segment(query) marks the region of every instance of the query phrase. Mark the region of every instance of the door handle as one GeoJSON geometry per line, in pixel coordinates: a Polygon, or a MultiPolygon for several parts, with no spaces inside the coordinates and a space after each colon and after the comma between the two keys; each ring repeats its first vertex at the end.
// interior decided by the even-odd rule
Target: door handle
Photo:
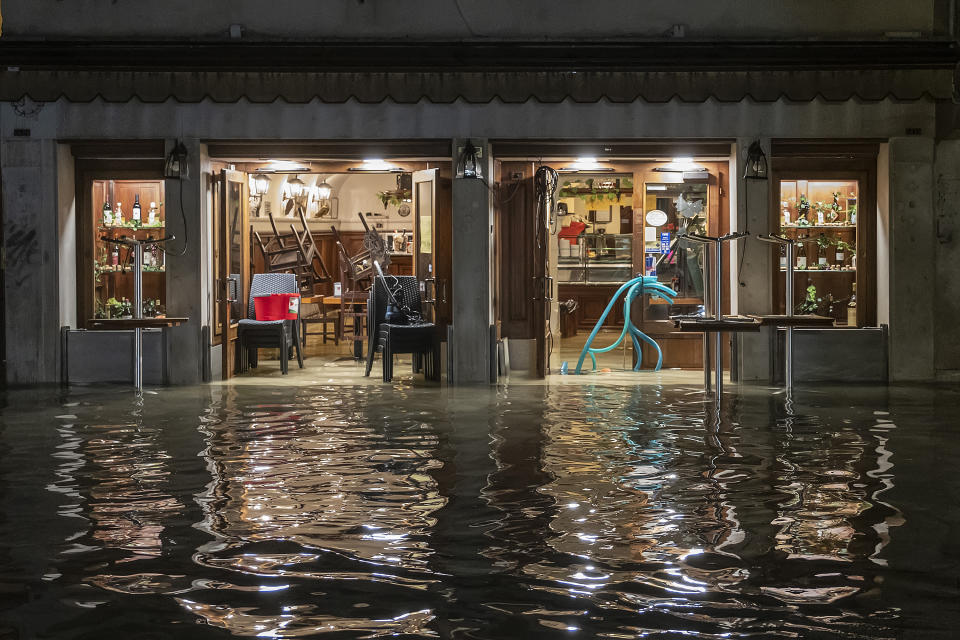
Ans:
{"type": "Polygon", "coordinates": [[[436,303],[436,277],[429,277],[422,279],[425,285],[424,298],[423,302],[426,303],[432,304],[436,303]],[[430,286],[426,284],[430,282],[430,286]]]}
{"type": "Polygon", "coordinates": [[[222,297],[218,297],[218,302],[224,301],[231,304],[237,302],[237,299],[233,299],[229,297],[229,288],[228,283],[233,282],[238,282],[238,279],[233,277],[229,277],[222,279],[218,279],[219,286],[218,289],[223,293],[222,297]]]}
{"type": "Polygon", "coordinates": [[[441,302],[446,305],[447,301],[447,281],[448,280],[444,279],[440,282],[442,283],[441,290],[441,302]]]}

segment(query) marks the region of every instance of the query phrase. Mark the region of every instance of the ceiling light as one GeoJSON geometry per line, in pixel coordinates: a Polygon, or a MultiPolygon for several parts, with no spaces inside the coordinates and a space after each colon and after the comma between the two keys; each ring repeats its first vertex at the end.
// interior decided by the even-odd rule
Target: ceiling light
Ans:
{"type": "Polygon", "coordinates": [[[393,165],[382,159],[364,159],[362,163],[359,167],[352,167],[348,168],[348,171],[355,172],[388,172],[392,173],[397,172],[403,172],[402,168],[393,165]]]}

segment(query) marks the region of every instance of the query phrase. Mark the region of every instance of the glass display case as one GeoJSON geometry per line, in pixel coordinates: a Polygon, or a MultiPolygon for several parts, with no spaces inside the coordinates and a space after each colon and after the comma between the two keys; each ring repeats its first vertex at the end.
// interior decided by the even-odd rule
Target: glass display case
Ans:
{"type": "MultiPolygon", "coordinates": [[[[125,238],[143,241],[160,239],[165,236],[164,187],[163,180],[94,180],[92,184],[93,226],[93,266],[95,318],[118,318],[131,316],[134,295],[133,252],[129,247],[109,242],[103,238],[125,238]]],[[[143,250],[143,312],[146,317],[164,315],[166,301],[165,255],[161,245],[151,244],[143,250]]]]}
{"type": "MultiPolygon", "coordinates": [[[[833,317],[837,326],[857,326],[856,290],[857,280],[857,211],[860,188],[858,180],[817,180],[792,179],[779,181],[779,225],[782,236],[807,241],[796,245],[794,271],[794,301],[796,313],[813,313],[833,317]]],[[[783,292],[786,269],[786,252],[781,250],[779,261],[779,291],[783,292]]],[[[780,313],[785,312],[782,293],[775,302],[780,313]]]]}
{"type": "Polygon", "coordinates": [[[621,284],[632,278],[632,234],[587,233],[575,238],[559,238],[558,281],[562,283],[621,284]]]}

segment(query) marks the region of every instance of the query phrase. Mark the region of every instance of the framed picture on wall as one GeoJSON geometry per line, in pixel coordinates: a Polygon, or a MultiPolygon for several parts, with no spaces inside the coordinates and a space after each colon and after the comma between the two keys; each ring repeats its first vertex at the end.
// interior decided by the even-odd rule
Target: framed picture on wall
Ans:
{"type": "Polygon", "coordinates": [[[598,223],[608,223],[612,221],[612,206],[606,210],[590,210],[591,218],[591,222],[598,223]]]}

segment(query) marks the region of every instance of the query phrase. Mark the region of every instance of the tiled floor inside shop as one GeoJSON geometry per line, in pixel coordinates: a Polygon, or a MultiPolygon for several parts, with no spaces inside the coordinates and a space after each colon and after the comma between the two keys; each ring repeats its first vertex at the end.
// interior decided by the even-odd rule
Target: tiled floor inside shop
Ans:
{"type": "MultiPolygon", "coordinates": [[[[232,379],[232,384],[319,384],[382,385],[380,353],[376,356],[370,376],[364,377],[367,344],[363,344],[364,359],[356,360],[352,355],[352,343],[342,342],[335,346],[331,340],[324,344],[320,337],[309,336],[304,355],[304,369],[299,369],[295,360],[291,358],[288,376],[281,375],[276,350],[260,350],[260,366],[232,379]]],[[[573,375],[586,335],[564,340],[555,350],[551,359],[552,374],[547,378],[551,384],[594,384],[601,381],[617,385],[651,384],[702,385],[703,375],[702,370],[665,369],[658,372],[650,370],[632,371],[632,349],[619,347],[611,352],[598,355],[597,369],[593,371],[589,355],[585,359],[581,375],[573,375]],[[566,361],[570,374],[559,374],[560,367],[566,361]]],[[[424,380],[423,374],[412,374],[410,355],[395,356],[394,383],[425,385],[439,384],[424,380]]],[[[528,370],[514,368],[508,378],[511,384],[536,384],[543,383],[528,370]]],[[[594,346],[605,346],[615,341],[620,332],[604,331],[595,339],[594,346]]]]}

